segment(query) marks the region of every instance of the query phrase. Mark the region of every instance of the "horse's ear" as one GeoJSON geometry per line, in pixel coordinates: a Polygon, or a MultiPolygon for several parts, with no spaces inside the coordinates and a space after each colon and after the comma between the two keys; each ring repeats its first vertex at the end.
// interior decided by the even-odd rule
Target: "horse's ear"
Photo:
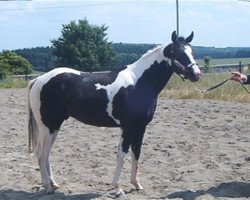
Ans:
{"type": "Polygon", "coordinates": [[[178,43],[178,40],[177,35],[175,30],[172,34],[172,41],[174,44],[178,43]]]}
{"type": "Polygon", "coordinates": [[[185,43],[187,43],[187,44],[191,42],[193,39],[194,35],[193,30],[190,35],[191,36],[189,36],[185,39],[185,43]]]}
{"type": "Polygon", "coordinates": [[[164,48],[163,53],[165,57],[171,58],[171,45],[168,45],[168,46],[164,48]]]}

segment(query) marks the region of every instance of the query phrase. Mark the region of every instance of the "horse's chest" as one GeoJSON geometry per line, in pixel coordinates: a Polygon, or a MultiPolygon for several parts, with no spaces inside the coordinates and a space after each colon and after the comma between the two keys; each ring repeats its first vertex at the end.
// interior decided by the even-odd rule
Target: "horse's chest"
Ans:
{"type": "Polygon", "coordinates": [[[105,92],[101,90],[97,91],[87,91],[89,92],[83,90],[83,93],[80,97],[79,95],[69,100],[69,106],[68,111],[69,115],[75,118],[80,121],[91,125],[100,126],[117,126],[117,123],[115,123],[111,116],[108,115],[107,109],[109,101],[105,92]]]}
{"type": "Polygon", "coordinates": [[[133,92],[133,88],[131,87],[129,91],[129,88],[124,89],[126,88],[121,89],[117,95],[115,97],[113,103],[113,111],[112,113],[114,117],[119,119],[122,121],[131,121],[138,122],[147,123],[152,120],[155,111],[156,105],[156,99],[155,99],[151,97],[146,97],[143,95],[135,95],[133,92]]]}

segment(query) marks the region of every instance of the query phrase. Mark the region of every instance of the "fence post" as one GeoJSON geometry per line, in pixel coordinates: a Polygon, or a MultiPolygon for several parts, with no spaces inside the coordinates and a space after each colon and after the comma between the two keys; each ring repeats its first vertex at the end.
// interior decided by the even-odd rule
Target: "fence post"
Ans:
{"type": "Polygon", "coordinates": [[[242,73],[242,65],[240,60],[239,65],[239,72],[242,73]]]}

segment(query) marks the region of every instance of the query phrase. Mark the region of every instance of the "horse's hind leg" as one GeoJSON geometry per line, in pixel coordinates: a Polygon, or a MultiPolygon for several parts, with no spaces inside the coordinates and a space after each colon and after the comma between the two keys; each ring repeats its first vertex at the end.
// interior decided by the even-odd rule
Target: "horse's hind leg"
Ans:
{"type": "MultiPolygon", "coordinates": [[[[42,183],[45,188],[47,193],[50,194],[54,193],[54,190],[51,185],[50,180],[48,169],[48,167],[50,164],[48,161],[49,154],[51,147],[53,136],[50,132],[48,128],[44,127],[42,128],[40,128],[39,131],[38,144],[36,154],[37,154],[38,162],[39,165],[42,178],[42,183]]],[[[49,168],[50,170],[50,167],[49,168]]]]}
{"type": "Polygon", "coordinates": [[[49,177],[50,183],[53,189],[55,190],[59,188],[58,184],[55,182],[52,171],[50,161],[50,156],[51,150],[57,136],[58,132],[59,131],[55,131],[52,135],[53,135],[51,143],[49,147],[49,150],[47,156],[46,163],[47,163],[46,165],[49,177]]]}

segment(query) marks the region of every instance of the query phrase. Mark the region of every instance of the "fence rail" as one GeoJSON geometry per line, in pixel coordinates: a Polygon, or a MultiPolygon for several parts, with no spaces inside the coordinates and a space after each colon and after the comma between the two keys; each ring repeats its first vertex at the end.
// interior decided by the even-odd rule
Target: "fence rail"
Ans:
{"type": "MultiPolygon", "coordinates": [[[[224,72],[239,71],[239,72],[248,71],[250,70],[250,64],[243,64],[240,62],[237,64],[225,64],[215,65],[211,65],[211,72],[224,72]]],[[[201,70],[203,67],[202,65],[201,70]]]]}
{"type": "MultiPolygon", "coordinates": [[[[241,62],[238,63],[240,64],[231,64],[213,65],[211,67],[211,71],[214,72],[225,72],[238,71],[242,72],[243,71],[250,71],[250,64],[241,64],[241,62]]],[[[31,75],[13,75],[14,78],[19,79],[23,79],[27,81],[31,80],[41,75],[42,74],[33,74],[31,75]]],[[[103,71],[101,72],[91,72],[94,73],[105,73],[109,71],[107,71],[103,72],[103,71]]],[[[201,70],[203,67],[204,66],[201,66],[201,70]]],[[[87,73],[91,73],[89,72],[84,72],[87,73]]]]}
{"type": "Polygon", "coordinates": [[[18,79],[23,79],[27,81],[31,80],[41,75],[39,74],[34,74],[30,75],[13,75],[13,78],[18,79]]]}

